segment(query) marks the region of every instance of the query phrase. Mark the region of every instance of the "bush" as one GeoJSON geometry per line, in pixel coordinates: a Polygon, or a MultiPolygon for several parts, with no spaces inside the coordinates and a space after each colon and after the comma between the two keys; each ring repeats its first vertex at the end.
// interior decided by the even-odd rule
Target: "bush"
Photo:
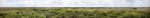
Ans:
{"type": "MultiPolygon", "coordinates": [[[[8,15],[4,15],[6,16],[13,18],[148,18],[150,16],[145,16],[149,13],[144,13],[144,10],[143,12],[139,10],[107,10],[93,9],[81,9],[77,8],[79,9],[66,8],[56,8],[46,9],[42,8],[44,9],[32,8],[34,9],[31,8],[29,9],[15,10],[7,12],[8,15]]],[[[0,14],[1,15],[2,15],[4,14],[0,14]]]]}

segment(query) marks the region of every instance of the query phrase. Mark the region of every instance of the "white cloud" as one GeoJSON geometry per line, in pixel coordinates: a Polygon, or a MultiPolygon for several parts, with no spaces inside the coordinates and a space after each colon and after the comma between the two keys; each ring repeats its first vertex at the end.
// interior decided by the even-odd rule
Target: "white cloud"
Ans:
{"type": "Polygon", "coordinates": [[[0,7],[150,7],[150,0],[0,0],[0,7]]]}

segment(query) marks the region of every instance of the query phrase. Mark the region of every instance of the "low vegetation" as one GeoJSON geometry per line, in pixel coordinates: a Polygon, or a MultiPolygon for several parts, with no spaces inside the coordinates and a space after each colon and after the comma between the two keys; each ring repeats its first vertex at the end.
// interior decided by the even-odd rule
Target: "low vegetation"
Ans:
{"type": "Polygon", "coordinates": [[[77,9],[69,8],[26,8],[24,9],[20,9],[16,10],[6,11],[2,13],[1,11],[0,16],[0,18],[150,18],[150,12],[149,11],[135,10],[131,10],[133,9],[129,10],[131,9],[127,10],[108,10],[94,9],[85,9],[75,8],[77,9]]]}

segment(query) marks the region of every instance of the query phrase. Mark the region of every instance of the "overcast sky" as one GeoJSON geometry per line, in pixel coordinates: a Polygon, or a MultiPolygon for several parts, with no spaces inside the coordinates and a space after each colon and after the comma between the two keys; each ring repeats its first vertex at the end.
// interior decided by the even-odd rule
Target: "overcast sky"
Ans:
{"type": "Polygon", "coordinates": [[[150,7],[150,0],[0,0],[0,7],[150,7]]]}

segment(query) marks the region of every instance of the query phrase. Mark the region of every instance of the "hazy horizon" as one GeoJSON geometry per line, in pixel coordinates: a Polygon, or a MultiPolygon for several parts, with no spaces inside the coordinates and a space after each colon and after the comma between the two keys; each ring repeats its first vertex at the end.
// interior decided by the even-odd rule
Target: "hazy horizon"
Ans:
{"type": "Polygon", "coordinates": [[[150,7],[150,0],[0,0],[0,7],[150,7]]]}

